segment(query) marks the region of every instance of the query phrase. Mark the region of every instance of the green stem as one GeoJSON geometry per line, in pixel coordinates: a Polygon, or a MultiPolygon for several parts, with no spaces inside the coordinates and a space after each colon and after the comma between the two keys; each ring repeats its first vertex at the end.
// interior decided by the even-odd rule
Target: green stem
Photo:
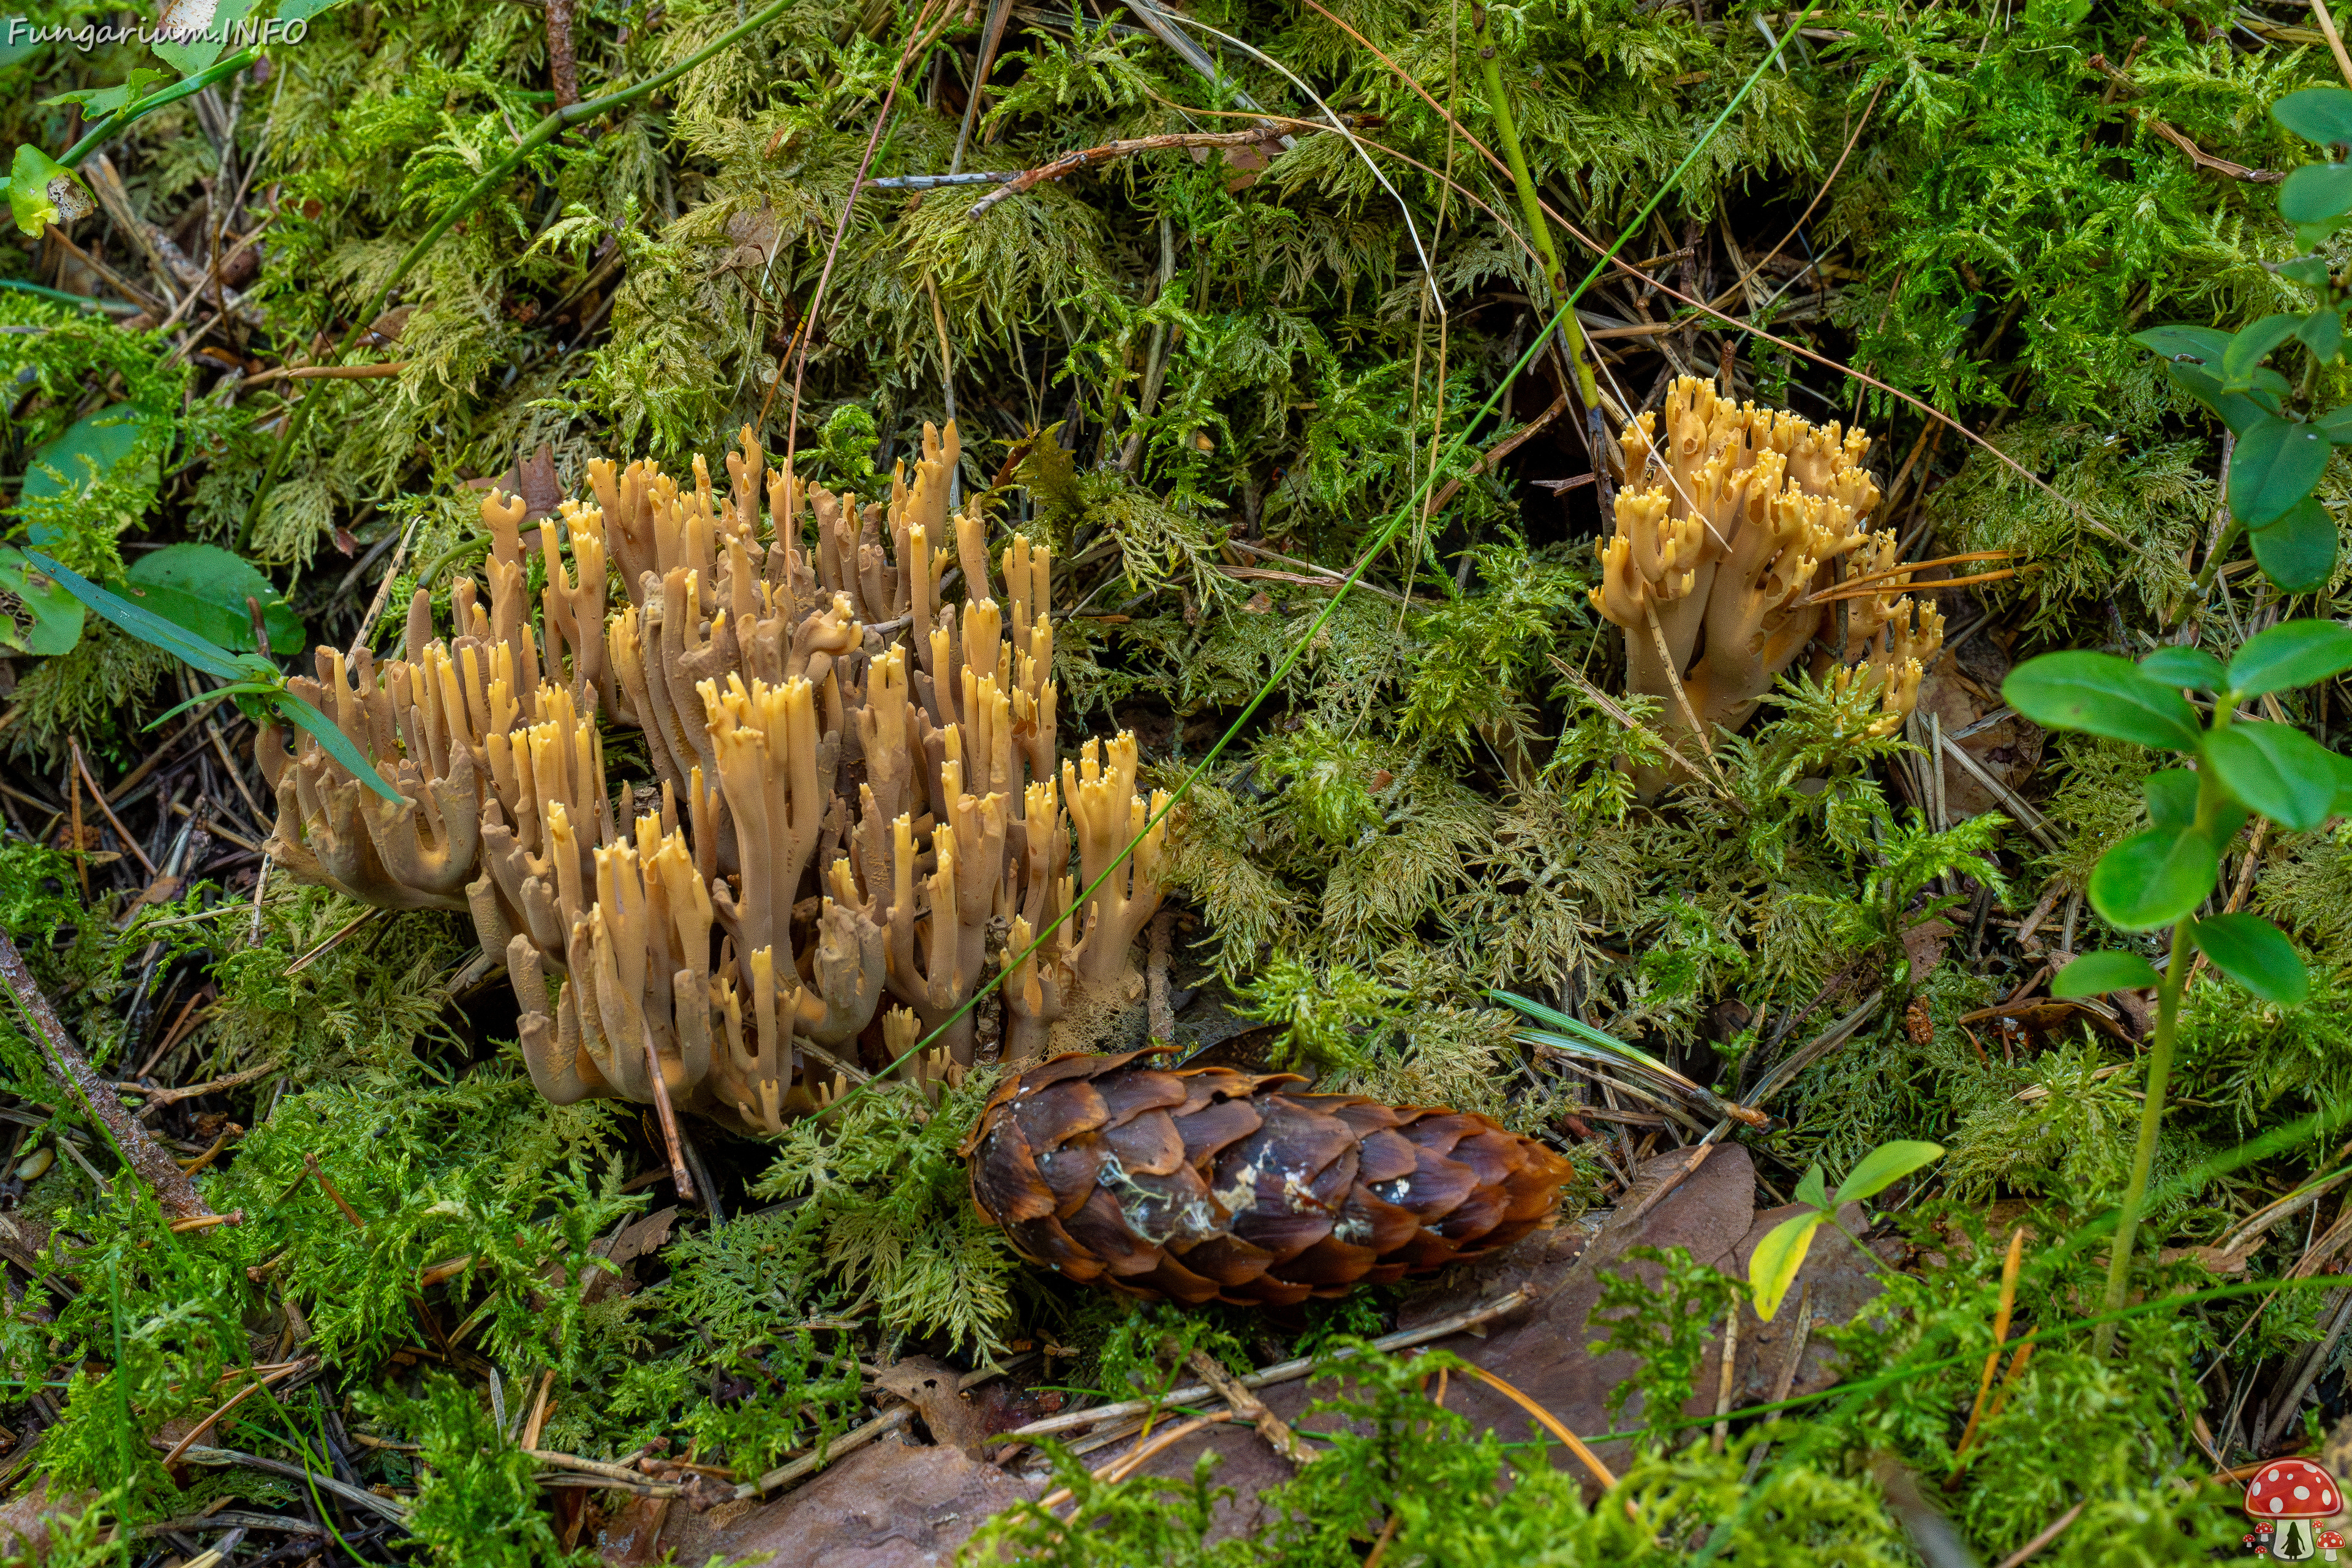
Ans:
{"type": "MultiPolygon", "coordinates": [[[[2192,954],[2190,933],[2195,921],[2193,911],[2174,922],[2169,959],[2158,987],[2159,1003],[2133,1165],[2120,1207],[2102,1308],[2109,1315],[2123,1309],[2128,1291],[2130,1258],[2151,1174],[2164,1109],[2168,1078],[2173,1061],[2179,1002],[2185,989],[2192,954]]],[[[2225,802],[2217,774],[2209,767],[2200,769],[2198,814],[2192,831],[2214,834],[2225,802]]],[[[2116,1325],[2111,1320],[2095,1330],[2093,1355],[2103,1359],[2112,1352],[2116,1325]]],[[[2215,703],[2212,730],[2217,732],[2231,722],[2233,693],[2222,692],[2215,703]]]]}
{"type": "MultiPolygon", "coordinates": [[[[382,311],[395,289],[448,230],[460,221],[481,198],[502,184],[530,155],[572,127],[625,105],[677,79],[734,43],[776,18],[797,0],[772,0],[772,4],[681,61],[631,86],[558,110],[542,119],[502,158],[451,205],[406,252],[358,315],[333,355],[337,362],[349,353],[382,311]]],[[[307,396],[297,402],[284,421],[283,431],[238,533],[238,549],[245,550],[318,397],[307,396]]]]}
{"type": "MultiPolygon", "coordinates": [[[[1500,69],[1498,50],[1492,38],[1487,10],[1482,5],[1475,10],[1476,27],[1474,38],[1481,64],[1488,103],[1532,242],[1545,268],[1546,282],[1555,302],[1566,295],[1567,282],[1518,135],[1500,69]]],[[[1584,335],[1572,309],[1561,317],[1560,337],[1589,423],[1600,405],[1597,380],[1586,353],[1584,335]]]]}
{"type": "Polygon", "coordinates": [[[264,47],[257,44],[221,60],[197,73],[156,92],[125,103],[92,127],[58,160],[64,167],[76,167],[114,134],[131,122],[246,69],[263,58],[264,47]]]}

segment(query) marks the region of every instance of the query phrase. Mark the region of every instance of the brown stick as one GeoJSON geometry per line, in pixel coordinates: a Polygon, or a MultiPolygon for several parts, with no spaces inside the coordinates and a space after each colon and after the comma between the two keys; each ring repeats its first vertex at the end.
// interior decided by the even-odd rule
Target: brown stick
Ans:
{"type": "Polygon", "coordinates": [[[1195,1349],[1188,1359],[1191,1368],[1218,1394],[1224,1399],[1237,1418],[1254,1422],[1258,1435],[1296,1468],[1302,1468],[1321,1456],[1305,1445],[1294,1430],[1205,1351],[1195,1349]]]}
{"type": "Polygon", "coordinates": [[[148,1101],[140,1113],[143,1115],[152,1110],[186,1099],[243,1086],[278,1070],[279,1064],[272,1061],[225,1078],[179,1088],[153,1089],[133,1083],[117,1085],[119,1091],[146,1096],[148,1101]]]}
{"type": "Polygon", "coordinates": [[[343,1214],[353,1228],[364,1230],[364,1222],[325,1173],[313,1153],[306,1151],[303,1157],[306,1165],[321,1188],[343,1214]]]}
{"type": "Polygon", "coordinates": [[[572,0],[546,0],[546,28],[551,84],[558,109],[568,109],[580,101],[572,31],[573,11],[572,0]]]}
{"type": "Polygon", "coordinates": [[[977,218],[996,204],[1043,184],[1056,181],[1090,166],[1133,154],[1167,149],[1250,146],[1274,139],[1275,132],[1263,128],[1239,132],[1181,132],[1119,140],[1067,153],[1047,163],[1024,171],[981,196],[969,210],[968,216],[977,218]]]}
{"type": "Polygon", "coordinates": [[[13,942],[0,932],[0,979],[30,1023],[51,1072],[108,1131],[126,1165],[154,1190],[165,1215],[174,1220],[211,1215],[211,1211],[175,1161],[129,1112],[82,1053],[36,983],[13,942]]]}
{"type": "Polygon", "coordinates": [[[158,876],[158,870],[136,840],[121,824],[113,812],[102,789],[98,785],[79,747],[78,739],[70,738],[68,742],[73,761],[83,780],[87,784],[100,812],[123,842],[126,848],[145,869],[151,881],[158,876]]]}
{"type": "Polygon", "coordinates": [[[648,1028],[645,1036],[645,1047],[655,1101],[677,1194],[681,1201],[693,1201],[697,1194],[684,1158],[677,1117],[671,1101],[657,1049],[648,1028]]]}
{"type": "Polygon", "coordinates": [[[409,361],[397,361],[355,365],[276,367],[246,378],[240,384],[240,388],[249,388],[275,379],[367,379],[396,375],[408,368],[409,361]]]}
{"type": "Polygon", "coordinates": [[[1464,473],[1449,480],[1439,491],[1427,509],[1427,514],[1434,516],[1455,495],[1466,480],[1486,471],[1558,419],[1568,408],[1568,395],[1564,390],[1549,407],[1482,454],[1464,473]]]}
{"type": "Polygon", "coordinates": [[[2078,1502],[2063,1513],[2053,1523],[2000,1563],[1997,1568],[2020,1568],[2064,1531],[2082,1513],[2086,1506],[2086,1500],[2078,1502]]]}

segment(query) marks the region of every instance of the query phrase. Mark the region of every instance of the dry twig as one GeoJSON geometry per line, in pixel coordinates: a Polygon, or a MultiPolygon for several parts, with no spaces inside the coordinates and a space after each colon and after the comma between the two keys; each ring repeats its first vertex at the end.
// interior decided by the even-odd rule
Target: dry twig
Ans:
{"type": "Polygon", "coordinates": [[[176,1220],[211,1215],[211,1211],[175,1161],[130,1113],[113,1091],[111,1083],[97,1074],[35,982],[14,943],[0,932],[0,979],[23,1013],[52,1073],[106,1129],[128,1167],[154,1190],[166,1215],[176,1220]]]}

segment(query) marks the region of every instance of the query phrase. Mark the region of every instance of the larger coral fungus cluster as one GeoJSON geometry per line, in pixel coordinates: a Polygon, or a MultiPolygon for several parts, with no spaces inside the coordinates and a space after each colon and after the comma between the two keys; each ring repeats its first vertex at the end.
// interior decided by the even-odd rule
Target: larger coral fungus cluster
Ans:
{"type": "MultiPolygon", "coordinates": [[[[1874,734],[1897,729],[1913,707],[1925,664],[1942,645],[1943,619],[1936,607],[1904,595],[1911,574],[1897,564],[1897,536],[1864,524],[1881,495],[1862,464],[1870,441],[1863,432],[1812,426],[1793,414],[1719,399],[1709,381],[1682,377],[1664,401],[1663,442],[1648,411],[1623,429],[1626,484],[1617,496],[1614,533],[1601,547],[1602,583],[1590,595],[1596,611],[1624,630],[1629,689],[1659,700],[1670,744],[1711,751],[1717,731],[1737,730],[1781,673],[1817,638],[1828,646],[1820,673],[1848,688],[1859,682],[1881,694],[1874,734]],[[1829,594],[1842,561],[1849,588],[1829,594]]],[[[1643,793],[1654,793],[1664,775],[1644,770],[1643,793]]]]}
{"type": "Polygon", "coordinates": [[[400,658],[318,651],[316,681],[296,681],[369,759],[401,803],[369,791],[307,735],[291,753],[274,727],[257,744],[280,808],[269,848],[289,873],[380,906],[469,910],[484,952],[505,966],[521,1008],[520,1040],[534,1084],[559,1104],[595,1096],[667,1105],[768,1133],[820,1106],[859,1065],[903,1057],[921,1029],[946,1028],[933,1070],[974,1059],[973,993],[1005,961],[1018,961],[1002,988],[1004,1055],[1034,1060],[1059,1019],[1078,1044],[1133,996],[1130,945],[1157,906],[1160,796],[1139,796],[1130,734],[1057,763],[1049,552],[1017,535],[1001,552],[999,600],[978,505],[951,516],[947,485],[959,450],[953,426],[927,435],[911,479],[894,472],[887,504],[831,493],[770,465],[747,428],[720,497],[698,457],[688,489],[647,462],[588,465],[593,504],[570,500],[529,540],[520,500],[486,498],[488,605],[467,577],[450,589],[451,635],[436,638],[429,595],[415,595],[400,658]],[[658,788],[608,785],[598,719],[642,730],[658,788]],[[532,554],[544,565],[536,632],[528,586],[532,554]],[[960,569],[964,603],[950,607],[942,592],[960,569]]]}

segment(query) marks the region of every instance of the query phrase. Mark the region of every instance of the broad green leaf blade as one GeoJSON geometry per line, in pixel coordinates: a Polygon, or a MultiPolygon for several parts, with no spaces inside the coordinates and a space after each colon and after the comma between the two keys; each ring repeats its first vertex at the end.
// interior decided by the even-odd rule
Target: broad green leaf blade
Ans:
{"type": "Polygon", "coordinates": [[[2271,116],[2280,125],[2305,140],[2323,146],[2352,142],[2352,92],[2339,87],[2316,87],[2288,93],[2273,103],[2271,116]]]}
{"type": "Polygon", "coordinates": [[[2290,173],[2280,186],[2279,211],[2286,221],[2299,226],[2322,225],[2352,210],[2352,165],[2329,163],[2307,164],[2290,173]]]}
{"type": "Polygon", "coordinates": [[[2114,655],[2087,651],[2070,651],[2039,657],[2014,669],[2003,683],[2002,697],[2014,710],[2046,728],[2078,731],[2160,749],[2195,751],[2202,735],[2195,712],[2178,691],[2147,676],[2129,661],[2114,655]]]}
{"type": "Polygon", "coordinates": [[[2087,888],[2094,909],[2111,924],[2128,931],[2163,927],[2193,911],[2211,892],[2219,868],[2218,849],[2210,836],[2193,829],[2151,828],[2114,847],[2096,863],[2087,888]]]}
{"type": "Polygon", "coordinates": [[[1829,1216],[1818,1211],[1790,1217],[1766,1234],[1751,1255],[1749,1275],[1755,1310],[1761,1321],[1771,1321],[1801,1270],[1817,1229],[1829,1216]]]}
{"type": "Polygon", "coordinates": [[[384,783],[373,766],[343,732],[315,706],[282,689],[276,690],[272,699],[275,710],[313,735],[331,756],[361,782],[394,805],[405,804],[404,798],[384,783]]]}
{"type": "Polygon", "coordinates": [[[238,655],[203,639],[165,619],[100,587],[36,551],[26,551],[25,557],[68,589],[82,604],[134,637],[170,653],[196,668],[223,680],[237,681],[265,671],[272,678],[279,673],[268,661],[252,655],[238,655]]]}
{"type": "Polygon", "coordinates": [[[2320,429],[2331,443],[2336,445],[2352,444],[2352,405],[2346,405],[2326,410],[2314,420],[2315,427],[2320,429]]]}
{"type": "Polygon", "coordinates": [[[2257,529],[2282,517],[2312,492],[2326,467],[2330,446],[2324,435],[2312,426],[2268,416],[2241,434],[2231,458],[2228,479],[2228,500],[2233,515],[2248,527],[2257,529]]]}
{"type": "Polygon", "coordinates": [[[2246,384],[2252,373],[2271,352],[2295,336],[2303,324],[2302,316],[2277,312],[2255,322],[2235,333],[2224,353],[2221,367],[2225,386],[2240,390],[2246,384]]]}
{"type": "Polygon", "coordinates": [[[2281,519],[2251,533],[2250,540],[2255,559],[2265,574],[2281,589],[2289,593],[2311,593],[2325,588],[2334,576],[2339,534],[2333,520],[2315,497],[2306,497],[2281,519]]]}
{"type": "Polygon", "coordinates": [[[2143,784],[2143,793],[2152,826],[2177,829],[2188,827],[2196,820],[2200,786],[2196,773],[2184,769],[2165,769],[2148,774],[2143,784]]]}
{"type": "Polygon", "coordinates": [[[2062,968],[2051,982],[2051,994],[2057,999],[2069,999],[2094,996],[2116,990],[2140,989],[2158,985],[2162,978],[2146,958],[2137,953],[2101,951],[2078,957],[2062,968]]]}
{"type": "Polygon", "coordinates": [[[2175,362],[2167,364],[2168,377],[2213,412],[2234,434],[2241,437],[2261,420],[2277,415],[2283,405],[2276,395],[2264,392],[2225,392],[2218,376],[2191,363],[2175,362]]]}
{"type": "Polygon", "coordinates": [[[2241,721],[2207,736],[2206,761],[2239,802],[2285,826],[2303,832],[2317,826],[2326,818],[2336,792],[2336,768],[2326,751],[2293,726],[2260,721],[2241,721]]]}
{"type": "Polygon", "coordinates": [[[1819,1164],[1811,1165],[1794,1190],[1797,1199],[1818,1209],[1828,1210],[1831,1205],[1823,1171],[1819,1164]]]}
{"type": "Polygon", "coordinates": [[[2143,672],[2168,687],[2216,691],[2222,689],[2224,670],[2220,659],[2205,649],[2184,646],[2170,646],[2158,648],[2142,658],[2137,666],[2143,672]]]}
{"type": "Polygon", "coordinates": [[[2141,331],[2132,335],[2131,341],[2173,361],[2185,360],[2202,366],[2217,368],[2231,340],[2231,334],[2212,327],[2186,324],[2170,324],[2141,331]]]}
{"type": "Polygon", "coordinates": [[[168,73],[146,68],[131,70],[123,81],[109,88],[79,89],[59,94],[41,100],[45,106],[58,106],[69,103],[80,103],[85,121],[94,121],[112,113],[132,100],[144,95],[152,84],[168,79],[168,73]]]}
{"type": "Polygon", "coordinates": [[[2326,258],[2319,256],[2304,256],[2277,265],[2274,270],[2282,277],[2314,289],[2323,288],[2329,282],[2330,269],[2326,258]]]}
{"type": "Polygon", "coordinates": [[[304,627],[274,584],[256,567],[226,549],[204,543],[180,543],[140,555],[127,574],[132,597],[159,615],[214,642],[235,648],[250,645],[252,637],[248,596],[260,604],[272,651],[282,656],[304,652],[304,627]]]}
{"type": "Polygon", "coordinates": [[[30,564],[17,549],[0,545],[0,647],[32,656],[54,657],[70,651],[81,638],[86,613],[82,605],[62,585],[30,564]]]}
{"type": "Polygon", "coordinates": [[[1836,1204],[1863,1201],[1877,1194],[1896,1181],[1942,1157],[1944,1149],[1931,1142],[1914,1141],[1893,1141],[1872,1151],[1853,1169],[1837,1189],[1836,1204]]]}
{"type": "Polygon", "coordinates": [[[2259,998],[2285,1005],[2299,1004],[2305,1000],[2309,990],[2307,968],[2287,938],[2269,922],[2249,913],[2231,913],[2193,922],[2190,931],[2191,940],[2213,964],[2259,998]]]}
{"type": "Polygon", "coordinates": [[[2326,619],[2306,618],[2283,623],[2247,640],[2231,659],[2226,672],[2228,688],[2242,698],[2307,685],[2352,668],[2352,627],[2326,619]]]}

